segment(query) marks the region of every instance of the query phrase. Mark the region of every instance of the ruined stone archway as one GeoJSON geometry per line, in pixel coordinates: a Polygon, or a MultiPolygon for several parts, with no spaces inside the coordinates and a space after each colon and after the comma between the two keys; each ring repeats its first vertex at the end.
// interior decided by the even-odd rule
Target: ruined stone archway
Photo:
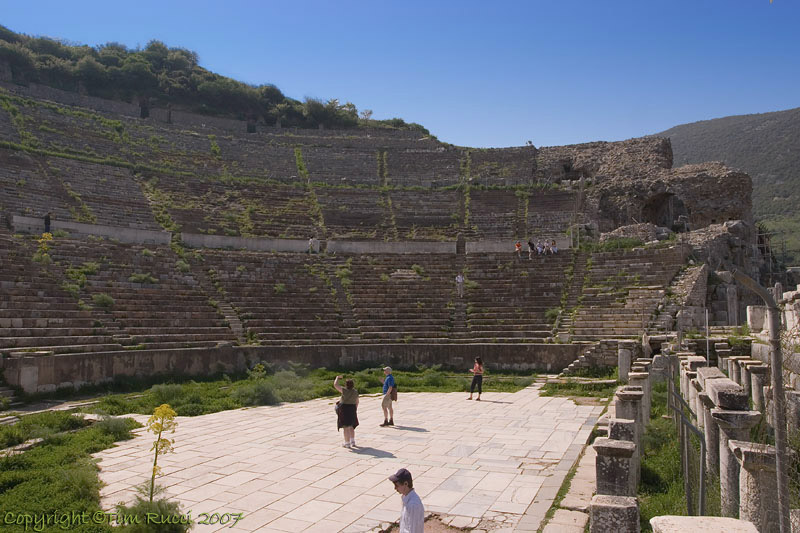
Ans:
{"type": "Polygon", "coordinates": [[[681,199],[673,194],[664,192],[655,195],[649,198],[645,203],[642,209],[642,222],[648,222],[660,226],[672,229],[677,231],[676,224],[682,215],[688,220],[689,213],[685,205],[681,199]]]}

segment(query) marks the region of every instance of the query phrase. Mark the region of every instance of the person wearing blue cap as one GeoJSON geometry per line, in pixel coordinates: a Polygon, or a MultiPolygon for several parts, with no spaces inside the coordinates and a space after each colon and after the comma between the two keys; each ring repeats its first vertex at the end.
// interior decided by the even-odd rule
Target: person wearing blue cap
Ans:
{"type": "Polygon", "coordinates": [[[419,497],[413,488],[413,482],[411,473],[406,468],[401,468],[394,474],[388,478],[394,485],[396,491],[401,494],[402,500],[402,508],[399,525],[398,533],[424,533],[424,507],[419,497]]]}

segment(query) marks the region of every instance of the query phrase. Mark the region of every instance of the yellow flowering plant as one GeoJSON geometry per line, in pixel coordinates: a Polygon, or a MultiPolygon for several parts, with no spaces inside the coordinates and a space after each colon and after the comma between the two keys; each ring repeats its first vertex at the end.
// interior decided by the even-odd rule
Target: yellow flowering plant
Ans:
{"type": "Polygon", "coordinates": [[[176,413],[168,404],[163,404],[154,410],[153,414],[149,419],[147,423],[147,429],[157,435],[157,439],[153,444],[150,450],[155,452],[150,487],[150,491],[149,498],[152,503],[155,487],[155,478],[160,472],[158,465],[158,456],[173,452],[174,439],[166,438],[165,434],[174,432],[177,426],[176,413]]]}

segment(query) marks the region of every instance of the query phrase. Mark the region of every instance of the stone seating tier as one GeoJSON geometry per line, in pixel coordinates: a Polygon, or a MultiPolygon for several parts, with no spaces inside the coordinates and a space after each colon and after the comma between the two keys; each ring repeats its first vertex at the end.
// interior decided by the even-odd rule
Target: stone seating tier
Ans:
{"type": "Polygon", "coordinates": [[[114,304],[108,310],[97,309],[100,322],[112,324],[118,329],[117,334],[126,336],[125,343],[153,348],[167,346],[206,346],[221,341],[232,341],[235,337],[221,315],[209,304],[209,298],[200,288],[190,273],[180,272],[175,265],[178,258],[169,248],[157,246],[125,245],[107,241],[91,242],[57,238],[52,245],[51,256],[64,276],[68,267],[79,268],[91,261],[98,265],[97,273],[86,273],[86,281],[80,296],[90,303],[94,295],[105,294],[113,298],[114,304]],[[135,274],[150,274],[159,283],[135,283],[128,279],[135,274]]]}
{"type": "Polygon", "coordinates": [[[100,321],[100,317],[94,312],[79,308],[77,300],[62,289],[59,282],[52,278],[47,268],[31,261],[34,249],[21,240],[11,238],[4,228],[0,228],[0,257],[3,267],[0,273],[0,290],[4,296],[0,300],[0,349],[4,352],[23,351],[27,349],[47,350],[56,353],[100,351],[121,347],[112,339],[118,330],[100,321]]]}
{"type": "Polygon", "coordinates": [[[638,336],[649,323],[653,312],[665,296],[665,289],[678,272],[685,256],[679,247],[661,249],[625,251],[592,254],[592,263],[587,282],[584,284],[579,312],[571,324],[571,339],[580,341],[605,338],[638,336]]]}

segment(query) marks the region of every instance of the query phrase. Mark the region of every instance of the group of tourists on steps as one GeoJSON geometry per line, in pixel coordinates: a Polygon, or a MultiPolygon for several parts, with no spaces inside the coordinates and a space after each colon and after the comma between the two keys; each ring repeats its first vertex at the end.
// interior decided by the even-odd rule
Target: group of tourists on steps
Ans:
{"type": "MultiPolygon", "coordinates": [[[[558,247],[555,239],[549,240],[545,239],[544,241],[538,240],[535,245],[532,238],[528,240],[528,257],[531,261],[535,252],[537,255],[558,254],[558,247]]],[[[516,241],[514,249],[517,258],[521,260],[522,244],[520,241],[516,241]]]]}

